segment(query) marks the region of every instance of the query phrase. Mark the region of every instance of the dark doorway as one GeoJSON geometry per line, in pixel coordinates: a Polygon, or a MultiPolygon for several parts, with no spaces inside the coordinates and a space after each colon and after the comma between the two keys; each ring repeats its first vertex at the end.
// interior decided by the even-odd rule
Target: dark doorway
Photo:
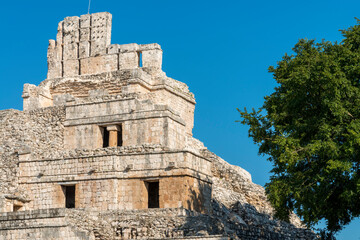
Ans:
{"type": "Polygon", "coordinates": [[[148,188],[148,208],[159,208],[159,182],[147,182],[148,188]]]}
{"type": "Polygon", "coordinates": [[[102,131],[103,139],[103,148],[108,147],[109,147],[109,132],[106,127],[103,127],[102,131]]]}
{"type": "Polygon", "coordinates": [[[75,208],[75,185],[71,186],[63,186],[63,189],[65,197],[65,207],[68,208],[75,208]]]}
{"type": "Polygon", "coordinates": [[[122,125],[119,125],[119,130],[117,136],[117,146],[122,146],[123,142],[122,137],[122,125]]]}

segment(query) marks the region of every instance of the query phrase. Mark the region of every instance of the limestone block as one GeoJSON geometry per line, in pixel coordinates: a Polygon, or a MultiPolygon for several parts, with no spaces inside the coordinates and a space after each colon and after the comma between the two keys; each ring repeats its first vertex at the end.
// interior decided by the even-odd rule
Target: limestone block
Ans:
{"type": "Polygon", "coordinates": [[[97,98],[102,97],[108,95],[109,95],[109,93],[107,89],[92,89],[94,90],[90,90],[88,93],[90,98],[97,98]]]}
{"type": "Polygon", "coordinates": [[[94,74],[104,72],[116,71],[118,68],[117,55],[115,54],[113,55],[109,55],[93,57],[82,59],[80,60],[81,68],[81,74],[94,74]]]}
{"type": "Polygon", "coordinates": [[[89,41],[90,39],[90,28],[81,28],[80,31],[80,41],[89,41]]]}
{"type": "Polygon", "coordinates": [[[122,88],[122,92],[125,93],[149,93],[149,89],[139,84],[130,84],[132,85],[125,86],[122,88]]]}
{"type": "Polygon", "coordinates": [[[106,54],[106,48],[110,45],[110,41],[107,30],[105,27],[92,27],[91,30],[91,39],[90,37],[91,43],[91,56],[104,55],[106,54]]]}
{"type": "Polygon", "coordinates": [[[156,49],[152,50],[150,50],[142,51],[142,67],[151,68],[155,69],[160,70],[162,66],[162,50],[156,49]]]}
{"type": "Polygon", "coordinates": [[[63,21],[62,21],[60,22],[59,22],[57,31],[56,40],[60,45],[63,43],[62,36],[63,38],[63,21]]]}
{"type": "Polygon", "coordinates": [[[63,73],[64,77],[73,76],[79,75],[79,60],[65,60],[63,63],[63,73]]]}
{"type": "Polygon", "coordinates": [[[52,106],[53,103],[51,95],[49,89],[41,87],[38,87],[34,85],[30,84],[24,84],[23,93],[22,98],[23,96],[23,109],[24,111],[29,110],[31,110],[39,108],[52,106]]]}
{"type": "Polygon", "coordinates": [[[139,45],[135,43],[130,43],[132,44],[126,44],[120,45],[120,51],[121,53],[128,52],[138,51],[139,49],[139,45]]]}
{"type": "Polygon", "coordinates": [[[63,60],[73,59],[77,59],[78,57],[78,44],[76,43],[72,43],[74,44],[66,44],[62,47],[64,48],[63,55],[63,60]]]}
{"type": "Polygon", "coordinates": [[[91,43],[91,56],[96,56],[102,54],[106,54],[106,48],[110,45],[111,41],[111,25],[112,17],[110,13],[102,12],[104,13],[96,13],[91,15],[91,39],[90,37],[91,43]]]}
{"type": "MultiPolygon", "coordinates": [[[[128,113],[133,109],[135,108],[135,104],[134,100],[130,99],[127,101],[115,101],[99,103],[91,105],[75,105],[70,107],[70,106],[66,108],[66,114],[67,120],[78,119],[84,118],[85,116],[88,118],[93,118],[98,119],[100,120],[103,116],[108,115],[114,115],[128,113]]],[[[81,122],[81,124],[86,124],[86,122],[81,122]]]]}
{"type": "Polygon", "coordinates": [[[105,42],[101,39],[96,41],[91,41],[90,44],[90,54],[91,56],[95,56],[106,55],[106,46],[105,42]]]}
{"type": "Polygon", "coordinates": [[[47,54],[48,70],[47,79],[54,78],[62,77],[62,69],[61,60],[58,55],[59,50],[58,52],[57,50],[58,46],[56,46],[56,42],[53,40],[49,40],[48,52],[47,54]]]}
{"type": "Polygon", "coordinates": [[[71,33],[77,31],[79,27],[79,17],[75,16],[76,17],[66,17],[63,22],[63,32],[66,33],[71,33]]]}
{"type": "Polygon", "coordinates": [[[119,53],[120,49],[120,46],[122,45],[117,44],[113,44],[109,46],[108,49],[108,54],[114,54],[119,53]]]}
{"type": "Polygon", "coordinates": [[[130,69],[139,67],[139,54],[136,52],[125,52],[119,54],[119,66],[120,70],[126,69],[130,69]]]}
{"type": "Polygon", "coordinates": [[[79,58],[86,58],[90,56],[90,45],[89,41],[81,41],[79,44],[79,58]]]}
{"type": "Polygon", "coordinates": [[[91,30],[91,40],[94,41],[102,40],[105,44],[106,34],[106,29],[105,29],[101,27],[92,27],[91,30]]]}
{"type": "Polygon", "coordinates": [[[91,15],[89,14],[84,14],[86,15],[81,15],[80,18],[80,28],[89,28],[91,25],[91,15]]]}
{"type": "Polygon", "coordinates": [[[64,45],[78,43],[79,41],[79,31],[77,30],[73,32],[71,32],[65,33],[64,31],[63,39],[63,43],[64,45]]]}
{"type": "Polygon", "coordinates": [[[109,131],[120,131],[121,129],[119,125],[110,125],[105,128],[109,131]]]}
{"type": "Polygon", "coordinates": [[[97,13],[91,14],[92,18],[91,19],[91,23],[92,27],[101,27],[109,25],[111,26],[112,19],[112,15],[110,13],[106,12],[101,12],[97,13]]]}
{"type": "Polygon", "coordinates": [[[70,94],[60,94],[53,97],[54,106],[66,105],[67,102],[75,100],[74,99],[74,97],[70,94]]]}
{"type": "Polygon", "coordinates": [[[142,51],[153,50],[158,49],[156,50],[161,50],[161,46],[159,44],[155,43],[150,43],[152,44],[143,44],[139,45],[139,50],[142,51]]]}

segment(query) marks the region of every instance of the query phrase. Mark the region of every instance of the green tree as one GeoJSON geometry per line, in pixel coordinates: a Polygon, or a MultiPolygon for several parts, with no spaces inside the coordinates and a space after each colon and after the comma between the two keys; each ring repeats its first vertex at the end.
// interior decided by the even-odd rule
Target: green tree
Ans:
{"type": "Polygon", "coordinates": [[[294,210],[310,228],[315,226],[321,219],[326,221],[326,235],[330,236],[340,230],[354,218],[359,217],[360,211],[360,62],[360,20],[357,25],[341,31],[344,38],[341,43],[324,41],[317,43],[313,40],[301,39],[293,49],[294,54],[290,56],[286,54],[278,63],[276,67],[271,66],[269,69],[277,83],[274,93],[266,97],[263,106],[258,110],[246,111],[238,110],[242,117],[241,123],[249,125],[249,135],[259,147],[259,154],[264,154],[269,156],[268,160],[273,163],[272,175],[266,189],[268,196],[276,211],[276,217],[285,220],[289,220],[289,213],[294,210]]]}

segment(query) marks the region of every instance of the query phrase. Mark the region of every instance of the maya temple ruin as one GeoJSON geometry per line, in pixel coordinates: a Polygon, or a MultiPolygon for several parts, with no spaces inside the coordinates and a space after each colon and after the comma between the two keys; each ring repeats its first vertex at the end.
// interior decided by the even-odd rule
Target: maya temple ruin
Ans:
{"type": "Polygon", "coordinates": [[[186,85],[167,76],[162,70],[163,51],[158,44],[111,44],[112,14],[105,12],[68,17],[59,23],[56,40],[49,40],[47,79],[37,86],[25,83],[22,95],[23,101],[23,111],[11,109],[0,111],[0,240],[17,239],[63,239],[70,240],[131,239],[201,239],[214,240],[237,239],[316,239],[314,233],[304,227],[297,215],[292,215],[290,224],[274,219],[272,207],[267,200],[263,187],[253,183],[250,174],[241,168],[231,165],[207,149],[203,143],[193,137],[195,98],[186,85]]]}

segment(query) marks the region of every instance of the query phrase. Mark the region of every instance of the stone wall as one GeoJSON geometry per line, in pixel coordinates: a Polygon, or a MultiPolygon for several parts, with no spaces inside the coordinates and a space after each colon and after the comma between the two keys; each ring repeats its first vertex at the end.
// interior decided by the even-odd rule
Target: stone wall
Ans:
{"type": "Polygon", "coordinates": [[[111,125],[120,125],[122,130],[122,145],[126,146],[146,144],[160,144],[175,149],[180,149],[184,147],[185,137],[185,124],[180,117],[165,105],[154,105],[150,100],[139,101],[133,98],[122,98],[124,99],[109,100],[97,103],[86,103],[67,106],[66,110],[65,147],[68,149],[80,148],[78,149],[88,149],[101,148],[103,145],[103,135],[102,128],[111,125]]]}
{"type": "Polygon", "coordinates": [[[47,210],[27,211],[23,212],[5,213],[0,213],[0,240],[27,240],[31,239],[46,240],[56,240],[60,239],[75,240],[95,240],[93,233],[91,233],[75,229],[66,222],[64,209],[45,209],[47,210]]]}
{"type": "Polygon", "coordinates": [[[76,207],[82,208],[105,209],[140,209],[147,208],[147,197],[146,182],[151,181],[158,181],[160,187],[159,192],[160,208],[181,206],[201,212],[208,212],[210,208],[211,188],[210,174],[211,168],[211,162],[193,153],[181,151],[169,151],[158,145],[153,152],[144,153],[141,147],[124,147],[89,150],[75,150],[68,152],[59,153],[50,159],[43,159],[20,158],[19,185],[29,193],[31,202],[27,204],[27,209],[39,209],[64,206],[64,195],[61,185],[76,185],[76,207]],[[128,151],[132,148],[132,152],[128,151]]]}
{"type": "MultiPolygon", "coordinates": [[[[115,99],[119,100],[128,95],[136,96],[138,100],[152,101],[156,105],[165,105],[173,112],[181,118],[185,125],[186,133],[192,135],[195,104],[194,96],[189,91],[186,85],[170,78],[153,78],[145,72],[140,69],[133,69],[99,74],[48,80],[41,83],[38,87],[28,84],[25,85],[23,94],[24,102],[24,110],[31,110],[43,107],[54,106],[69,105],[70,106],[79,102],[87,103],[91,104],[94,97],[103,97],[103,102],[107,102],[111,99],[115,99]]],[[[137,104],[136,108],[141,105],[137,104]]]]}
{"type": "Polygon", "coordinates": [[[111,41],[111,35],[112,15],[106,12],[83,15],[79,17],[68,17],[59,23],[56,41],[50,39],[48,50],[48,79],[81,75],[94,74],[119,70],[143,67],[149,69],[151,73],[161,71],[162,57],[162,50],[158,44],[146,44],[142,45],[134,44],[117,45],[119,44],[110,45],[111,41]]]}
{"type": "Polygon", "coordinates": [[[160,103],[169,106],[177,113],[181,116],[183,120],[186,124],[186,133],[188,133],[188,135],[192,135],[192,131],[194,124],[194,120],[195,102],[188,99],[185,99],[181,97],[176,97],[176,94],[174,97],[174,93],[170,92],[165,89],[155,91],[150,98],[151,99],[156,103],[160,103]]]}
{"type": "MultiPolygon", "coordinates": [[[[278,227],[279,228],[271,230],[265,225],[253,226],[235,221],[231,215],[225,217],[220,214],[212,216],[197,213],[181,208],[168,208],[164,209],[109,211],[96,212],[77,209],[78,210],[64,209],[54,209],[30,211],[13,213],[4,213],[0,215],[0,239],[59,239],[59,236],[66,239],[118,240],[135,239],[197,239],[220,240],[238,239],[255,240],[275,239],[284,240],[288,240],[297,239],[302,240],[315,239],[315,235],[310,232],[302,229],[278,227]],[[35,238],[25,238],[26,234],[30,234],[35,238]],[[48,229],[54,231],[51,235],[48,229]]],[[[222,210],[215,209],[219,214],[222,210]]]]}
{"type": "Polygon", "coordinates": [[[57,107],[53,108],[48,108],[40,109],[28,112],[23,112],[16,110],[12,110],[0,111],[0,185],[0,209],[3,211],[12,211],[12,204],[4,204],[11,202],[18,197],[22,199],[26,199],[25,194],[22,190],[18,188],[18,181],[17,179],[19,155],[31,152],[31,155],[36,158],[41,158],[42,154],[49,150],[54,151],[63,150],[63,123],[65,119],[65,112],[64,107],[57,107]],[[4,201],[6,196],[9,201],[4,201]]]}
{"type": "Polygon", "coordinates": [[[64,178],[63,175],[81,180],[93,179],[97,177],[103,178],[110,174],[120,178],[132,178],[149,176],[151,171],[158,176],[185,175],[190,175],[192,171],[193,176],[207,181],[211,175],[211,162],[207,159],[188,151],[180,150],[168,150],[159,151],[159,149],[167,149],[158,145],[151,149],[151,144],[149,148],[145,148],[140,146],[126,147],[109,148],[89,150],[78,150],[58,152],[31,159],[20,159],[19,163],[20,169],[20,181],[32,183],[47,181],[60,181],[64,178]],[[95,173],[92,177],[88,175],[91,169],[95,173]],[[51,154],[54,158],[50,159],[43,158],[51,154]],[[40,178],[38,173],[42,173],[40,178]]]}

